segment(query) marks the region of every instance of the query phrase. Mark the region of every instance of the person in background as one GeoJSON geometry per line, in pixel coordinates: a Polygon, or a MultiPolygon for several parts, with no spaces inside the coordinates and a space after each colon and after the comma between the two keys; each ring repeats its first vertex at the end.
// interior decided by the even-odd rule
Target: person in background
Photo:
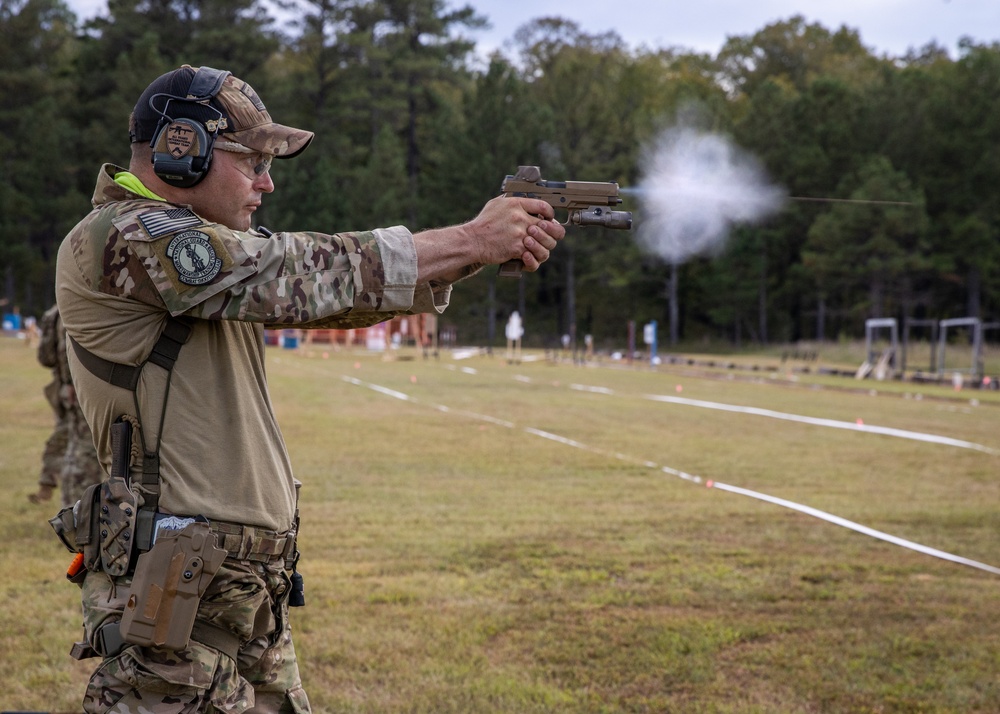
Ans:
{"type": "Polygon", "coordinates": [[[90,429],[77,400],[66,353],[66,336],[56,305],[45,312],[41,320],[37,358],[40,363],[51,370],[53,378],[44,388],[44,393],[54,413],[56,424],[43,449],[38,491],[29,495],[29,500],[36,504],[50,500],[55,489],[60,488],[62,506],[71,506],[79,500],[88,486],[100,482],[104,476],[94,445],[90,429]]]}

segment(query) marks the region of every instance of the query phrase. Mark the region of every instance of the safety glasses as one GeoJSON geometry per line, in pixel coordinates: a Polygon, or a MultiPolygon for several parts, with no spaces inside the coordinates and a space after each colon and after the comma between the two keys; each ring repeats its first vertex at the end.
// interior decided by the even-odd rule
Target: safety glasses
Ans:
{"type": "Polygon", "coordinates": [[[242,155],[235,163],[236,168],[249,179],[253,180],[267,173],[270,169],[274,156],[257,151],[236,142],[224,140],[215,142],[215,149],[242,155]]]}

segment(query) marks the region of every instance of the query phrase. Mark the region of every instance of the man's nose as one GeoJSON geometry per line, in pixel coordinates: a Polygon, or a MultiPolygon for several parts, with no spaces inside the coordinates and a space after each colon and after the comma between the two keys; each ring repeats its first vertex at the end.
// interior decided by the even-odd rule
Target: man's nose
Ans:
{"type": "Polygon", "coordinates": [[[269,172],[265,172],[257,177],[254,183],[255,188],[263,193],[270,193],[274,191],[274,184],[269,172]]]}

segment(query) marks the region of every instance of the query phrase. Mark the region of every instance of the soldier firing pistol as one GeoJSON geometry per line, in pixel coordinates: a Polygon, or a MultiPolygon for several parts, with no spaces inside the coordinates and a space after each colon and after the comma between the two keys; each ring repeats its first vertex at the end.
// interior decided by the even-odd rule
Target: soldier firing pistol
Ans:
{"type": "MultiPolygon", "coordinates": [[[[542,179],[540,168],[536,166],[520,166],[516,174],[506,176],[501,187],[502,195],[509,197],[526,197],[544,200],[556,209],[565,209],[568,217],[563,225],[598,226],[613,229],[631,230],[632,225],[632,212],[607,210],[608,206],[616,206],[622,203],[619,193],[619,185],[615,182],[554,181],[542,179]]],[[[516,259],[502,264],[497,272],[499,276],[519,278],[524,264],[516,259]]]]}

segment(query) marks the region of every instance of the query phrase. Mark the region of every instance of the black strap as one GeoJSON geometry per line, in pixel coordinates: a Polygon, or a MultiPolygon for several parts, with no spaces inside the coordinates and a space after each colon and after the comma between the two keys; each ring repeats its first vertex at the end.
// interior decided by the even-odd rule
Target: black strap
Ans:
{"type": "Polygon", "coordinates": [[[232,72],[216,69],[202,65],[196,72],[189,86],[186,99],[195,101],[212,99],[218,94],[225,80],[232,72]]]}
{"type": "Polygon", "coordinates": [[[192,327],[190,323],[173,317],[169,317],[159,338],[155,344],[147,360],[167,370],[172,370],[181,348],[190,338],[192,327]]]}
{"type": "Polygon", "coordinates": [[[116,363],[104,359],[83,348],[74,338],[70,337],[74,350],[81,363],[93,374],[104,381],[121,388],[131,391],[135,391],[141,371],[143,365],[133,366],[116,363]]]}
{"type": "Polygon", "coordinates": [[[74,339],[70,338],[77,356],[81,363],[93,374],[104,381],[129,391],[135,391],[143,368],[146,362],[151,362],[169,371],[173,368],[182,346],[189,339],[192,328],[189,323],[181,319],[169,316],[160,335],[151,352],[145,361],[135,366],[118,363],[99,357],[82,346],[74,339]]]}
{"type": "MultiPolygon", "coordinates": [[[[168,316],[160,335],[146,359],[136,366],[122,364],[101,358],[80,345],[75,339],[70,338],[75,352],[81,363],[93,374],[104,381],[132,392],[135,399],[136,418],[140,418],[138,400],[135,395],[141,372],[148,362],[167,370],[168,375],[163,398],[163,408],[164,413],[173,370],[181,348],[189,339],[193,328],[190,322],[180,318],[168,316]]],[[[160,432],[157,436],[156,450],[151,452],[143,448],[142,472],[141,483],[145,491],[143,506],[137,515],[136,542],[140,550],[148,550],[152,544],[153,520],[157,508],[160,489],[159,476],[159,446],[165,413],[160,414],[160,432]]]]}

